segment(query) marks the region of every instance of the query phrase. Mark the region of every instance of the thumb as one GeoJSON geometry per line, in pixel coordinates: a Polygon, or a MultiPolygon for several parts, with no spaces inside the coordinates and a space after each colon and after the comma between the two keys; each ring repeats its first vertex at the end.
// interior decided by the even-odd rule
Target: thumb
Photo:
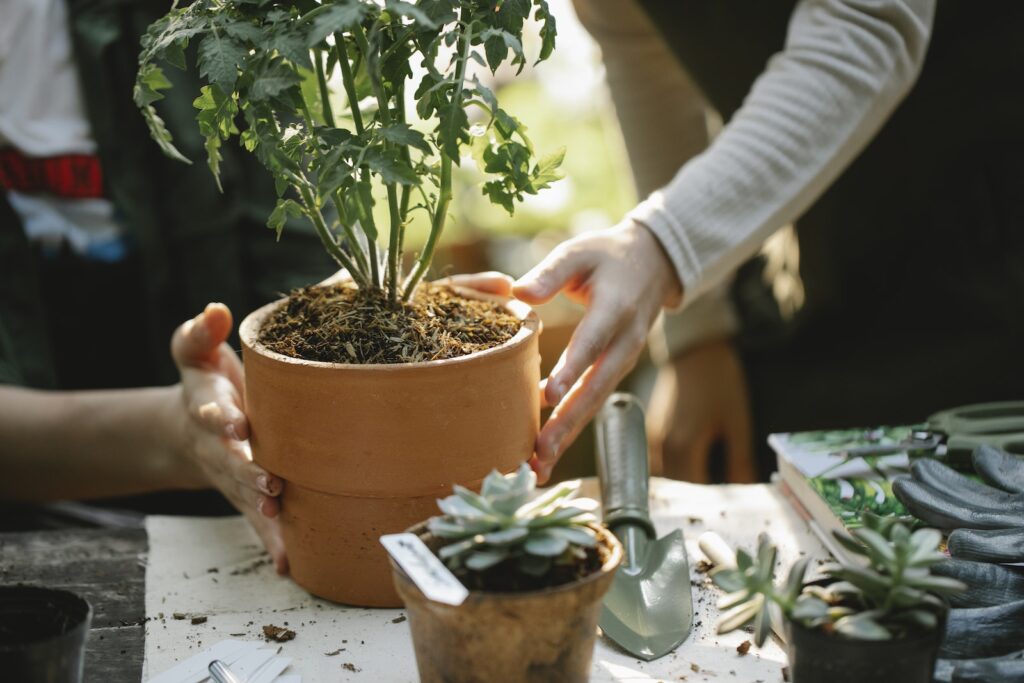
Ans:
{"type": "Polygon", "coordinates": [[[222,303],[209,303],[202,313],[178,327],[172,338],[171,353],[175,363],[180,368],[199,366],[214,360],[219,345],[227,339],[232,328],[232,316],[229,309],[222,303]]]}
{"type": "Polygon", "coordinates": [[[573,249],[565,243],[557,247],[540,263],[513,284],[513,296],[529,304],[540,304],[549,300],[573,282],[585,276],[591,267],[589,252],[573,249]]]}

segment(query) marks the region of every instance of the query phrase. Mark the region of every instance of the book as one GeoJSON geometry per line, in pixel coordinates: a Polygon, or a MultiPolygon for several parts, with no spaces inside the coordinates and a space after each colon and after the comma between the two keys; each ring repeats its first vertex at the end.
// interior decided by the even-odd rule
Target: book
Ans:
{"type": "Polygon", "coordinates": [[[855,528],[860,525],[859,518],[866,509],[880,515],[904,516],[910,514],[892,492],[892,482],[895,477],[909,474],[910,458],[907,452],[899,451],[885,455],[854,457],[840,455],[844,450],[870,445],[895,446],[906,440],[919,425],[838,430],[828,430],[772,434],[767,441],[776,453],[778,474],[776,480],[780,490],[790,501],[829,551],[841,562],[863,564],[864,559],[849,552],[834,539],[832,531],[855,528]]]}

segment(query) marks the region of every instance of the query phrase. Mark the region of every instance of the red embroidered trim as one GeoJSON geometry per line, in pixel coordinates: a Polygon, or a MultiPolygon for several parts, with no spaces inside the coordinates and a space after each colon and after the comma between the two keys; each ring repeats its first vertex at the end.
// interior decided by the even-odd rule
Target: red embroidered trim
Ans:
{"type": "Polygon", "coordinates": [[[103,175],[99,158],[94,155],[73,154],[42,158],[29,157],[12,148],[0,149],[0,186],[7,189],[32,194],[48,194],[65,198],[82,199],[103,197],[103,175]]]}

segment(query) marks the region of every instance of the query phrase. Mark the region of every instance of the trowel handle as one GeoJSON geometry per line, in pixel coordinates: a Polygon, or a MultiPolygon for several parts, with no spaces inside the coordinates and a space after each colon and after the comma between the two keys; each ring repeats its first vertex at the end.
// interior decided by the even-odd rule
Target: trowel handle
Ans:
{"type": "Polygon", "coordinates": [[[636,397],[626,393],[617,393],[609,397],[596,418],[597,469],[601,485],[604,521],[610,528],[626,522],[644,527],[653,538],[655,532],[649,516],[647,442],[643,409],[636,397]]]}

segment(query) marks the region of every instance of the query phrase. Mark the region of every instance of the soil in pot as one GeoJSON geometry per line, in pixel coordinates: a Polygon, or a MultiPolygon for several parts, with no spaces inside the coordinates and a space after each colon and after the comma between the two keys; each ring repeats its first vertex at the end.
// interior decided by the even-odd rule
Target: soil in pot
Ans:
{"type": "Polygon", "coordinates": [[[436,512],[436,499],[447,494],[454,482],[475,489],[492,469],[509,473],[531,454],[539,426],[539,320],[529,307],[520,302],[434,285],[423,285],[412,302],[398,305],[343,284],[299,290],[291,298],[270,304],[250,314],[240,327],[246,376],[246,405],[255,462],[287,482],[281,501],[282,532],[294,581],[315,595],[338,602],[366,606],[395,607],[402,605],[391,580],[387,556],[378,540],[381,535],[400,532],[436,512]]]}
{"type": "MultiPolygon", "coordinates": [[[[484,683],[494,681],[506,683],[580,683],[588,681],[602,599],[609,588],[622,557],[622,547],[614,536],[602,528],[599,532],[599,546],[584,560],[540,578],[536,585],[550,584],[543,588],[509,591],[500,590],[514,583],[509,577],[510,568],[496,569],[481,581],[468,581],[471,591],[468,598],[458,607],[428,600],[400,569],[392,565],[396,587],[406,606],[421,683],[484,683]],[[479,583],[495,585],[499,590],[472,590],[479,583]]],[[[409,531],[419,535],[435,552],[442,544],[420,526],[409,531]]]]}
{"type": "Polygon", "coordinates": [[[867,681],[898,681],[902,683],[931,683],[944,628],[944,614],[937,629],[913,631],[905,637],[882,641],[857,640],[838,636],[820,629],[810,629],[791,621],[786,622],[786,649],[789,661],[790,679],[793,683],[861,683],[867,681]]]}
{"type": "Polygon", "coordinates": [[[347,282],[326,286],[315,286],[293,291],[283,305],[267,318],[258,337],[267,348],[290,357],[332,363],[377,364],[409,363],[455,358],[498,346],[513,338],[523,322],[497,302],[462,296],[449,287],[427,284],[421,285],[410,302],[391,302],[383,292],[359,290],[347,282]]]}
{"type": "Polygon", "coordinates": [[[91,607],[84,599],[70,592],[30,586],[1,586],[0,591],[0,678],[21,683],[79,683],[82,678],[84,647],[91,619],[91,607]]]}

